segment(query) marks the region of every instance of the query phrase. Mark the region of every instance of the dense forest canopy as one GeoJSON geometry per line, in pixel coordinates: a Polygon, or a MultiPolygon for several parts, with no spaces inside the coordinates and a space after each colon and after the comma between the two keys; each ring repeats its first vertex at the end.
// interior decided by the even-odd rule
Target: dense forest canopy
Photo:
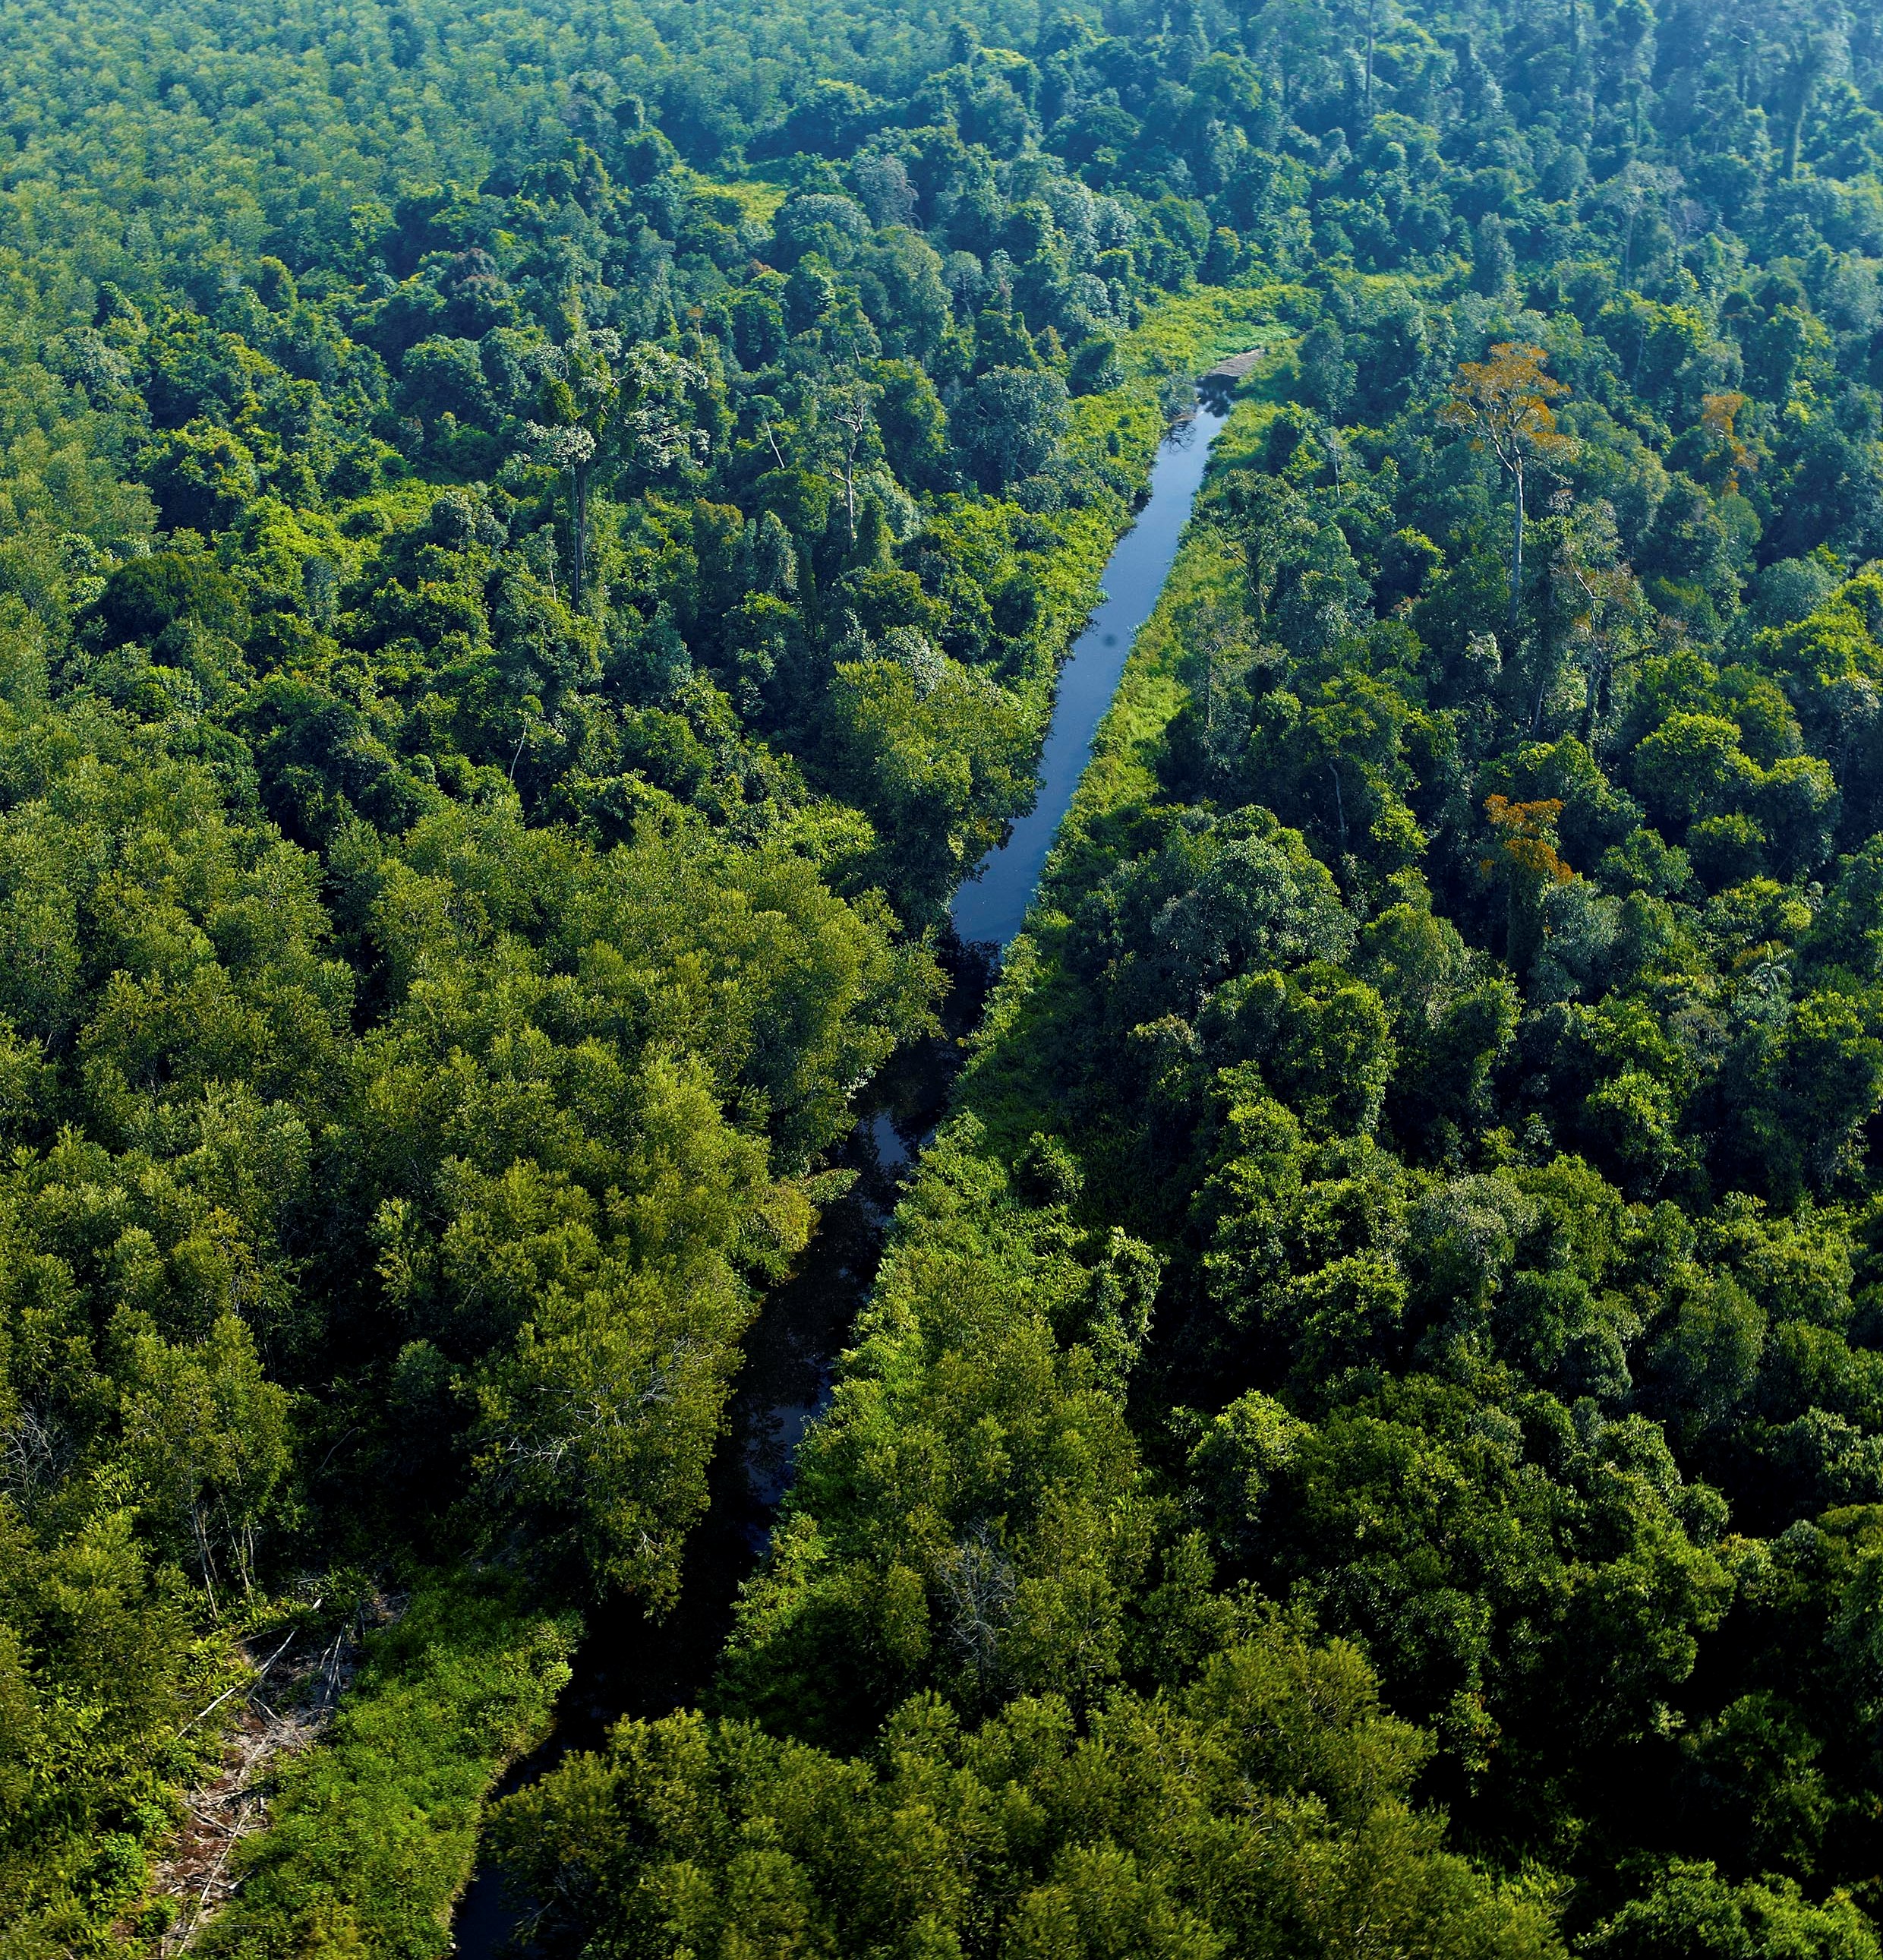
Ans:
{"type": "Polygon", "coordinates": [[[167,1864],[263,1647],[387,1619],[328,1736],[288,1767],[205,1952],[436,1955],[490,1786],[542,1723],[580,1612],[673,1608],[746,1329],[839,1194],[859,1087],[939,1024],[952,892],[1029,802],[1058,664],[1198,368],[1261,341],[1171,585],[940,1131],[908,1183],[875,1293],[701,1707],[631,1723],[491,1809],[485,1838],[558,1955],[1876,1956],[1883,1892],[1883,21],[1833,0],[1179,0],[1156,7],[172,4],[0,12],[0,1950],[24,1960],[193,1939],[167,1864]]]}

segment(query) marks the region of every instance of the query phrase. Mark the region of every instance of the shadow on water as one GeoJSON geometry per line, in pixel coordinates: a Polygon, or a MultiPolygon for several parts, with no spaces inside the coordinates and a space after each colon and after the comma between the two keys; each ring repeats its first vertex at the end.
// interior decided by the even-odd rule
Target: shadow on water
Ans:
{"type": "MultiPolygon", "coordinates": [[[[1061,670],[1035,807],[960,889],[940,955],[951,980],[941,1035],[892,1058],[859,1098],[857,1125],[832,1166],[857,1173],[850,1191],[824,1208],[819,1230],[793,1278],[768,1294],[746,1336],[724,1433],[708,1472],[709,1508],[688,1541],[679,1602],[657,1624],[628,1600],[605,1602],[592,1610],[548,1743],[514,1768],[499,1788],[505,1794],[536,1779],[570,1752],[597,1749],[623,1717],[654,1719],[700,1700],[731,1628],[737,1591],[763,1558],[801,1438],[829,1401],[835,1367],[875,1278],[889,1219],[918,1152],[944,1113],[964,1039],[978,1023],[1002,948],[1018,931],[1130,651],[1168,576],[1213,441],[1228,417],[1229,386],[1205,377],[1194,411],[1181,419],[1159,451],[1144,506],[1107,562],[1102,598],[1061,670]]],[[[460,1960],[495,1960],[511,1946],[522,1917],[494,1870],[481,1866],[453,1915],[453,1945],[460,1960]]]]}

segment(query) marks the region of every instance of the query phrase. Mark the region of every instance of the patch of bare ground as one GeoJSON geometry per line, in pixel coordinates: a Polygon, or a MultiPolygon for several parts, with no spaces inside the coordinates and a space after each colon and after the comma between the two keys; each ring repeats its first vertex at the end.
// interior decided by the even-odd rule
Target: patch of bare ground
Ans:
{"type": "Polygon", "coordinates": [[[1229,381],[1239,380],[1252,373],[1265,357],[1268,351],[1264,345],[1257,346],[1224,359],[1213,368],[1202,378],[1206,381],[1214,380],[1229,381]]]}
{"type": "Polygon", "coordinates": [[[182,1821],[163,1849],[143,1904],[170,1901],[176,1915],[154,1948],[154,1960],[173,1960],[186,1952],[240,1885],[236,1847],[266,1826],[281,1761],[311,1747],[329,1723],[360,1664],[367,1634],[398,1618],[405,1599],[375,1592],[365,1599],[329,1637],[297,1629],[277,1643],[243,1643],[240,1650],[248,1670],[238,1683],[193,1717],[185,1729],[218,1720],[229,1723],[216,1774],[182,1796],[182,1821]],[[226,1713],[231,1701],[239,1707],[232,1723],[226,1713]]]}

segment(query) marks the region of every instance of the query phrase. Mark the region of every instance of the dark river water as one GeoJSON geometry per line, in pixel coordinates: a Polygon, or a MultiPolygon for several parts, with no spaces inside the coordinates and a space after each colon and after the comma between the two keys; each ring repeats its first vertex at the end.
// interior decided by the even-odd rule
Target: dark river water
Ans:
{"type": "MultiPolygon", "coordinates": [[[[778,1507],[790,1484],[797,1444],[828,1401],[835,1365],[874,1279],[887,1223],[918,1152],[945,1112],[961,1039],[977,1024],[1003,948],[1018,931],[1139,629],[1150,616],[1165,582],[1229,404],[1208,393],[1163,443],[1153,468],[1146,504],[1107,562],[1101,601],[1063,666],[1041,762],[1038,803],[958,892],[941,959],[952,979],[940,1037],[895,1057],[860,1096],[858,1124],[836,1161],[857,1175],[851,1192],[825,1210],[819,1231],[794,1278],[769,1293],[746,1338],[725,1433],[709,1471],[710,1508],[689,1540],[680,1601],[663,1621],[653,1624],[632,1602],[606,1603],[592,1612],[551,1739],[505,1779],[506,1790],[534,1779],[570,1750],[599,1748],[612,1724],[626,1715],[651,1719],[698,1701],[730,1628],[736,1591],[764,1556],[778,1507]]],[[[460,1960],[497,1960],[517,1929],[518,1914],[495,1873],[480,1868],[454,1915],[454,1945],[460,1960]]]]}

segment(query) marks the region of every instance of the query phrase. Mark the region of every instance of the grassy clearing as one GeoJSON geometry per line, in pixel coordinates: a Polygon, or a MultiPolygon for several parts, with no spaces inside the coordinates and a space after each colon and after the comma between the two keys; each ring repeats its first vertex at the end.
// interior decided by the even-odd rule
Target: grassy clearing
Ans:
{"type": "Polygon", "coordinates": [[[323,1745],[281,1768],[270,1829],[248,1844],[240,1892],[199,1941],[196,1952],[218,1960],[278,1960],[310,1954],[386,1955],[392,1960],[430,1960],[449,1949],[450,1911],[471,1874],[483,1799],[508,1765],[545,1738],[580,1625],[573,1615],[549,1616],[514,1582],[489,1573],[462,1573],[422,1583],[398,1624],[371,1637],[366,1665],[323,1745]]]}

